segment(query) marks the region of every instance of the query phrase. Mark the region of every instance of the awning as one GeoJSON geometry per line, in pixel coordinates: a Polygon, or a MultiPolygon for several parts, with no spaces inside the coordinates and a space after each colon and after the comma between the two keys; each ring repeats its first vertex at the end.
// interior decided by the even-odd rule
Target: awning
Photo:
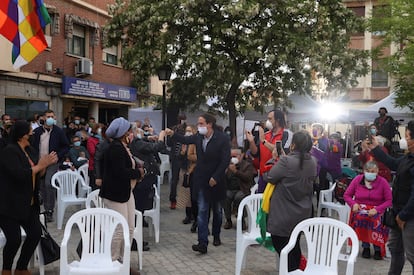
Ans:
{"type": "Polygon", "coordinates": [[[99,98],[87,97],[81,96],[69,95],[61,94],[60,97],[64,99],[73,99],[86,101],[95,102],[109,103],[112,104],[120,105],[137,106],[137,104],[133,102],[131,102],[112,100],[99,98]]]}

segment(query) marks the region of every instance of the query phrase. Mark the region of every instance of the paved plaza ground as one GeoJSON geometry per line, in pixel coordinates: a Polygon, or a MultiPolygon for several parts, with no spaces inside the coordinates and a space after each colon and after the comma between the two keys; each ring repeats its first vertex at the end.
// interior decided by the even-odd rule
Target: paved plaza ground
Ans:
{"type": "MultiPolygon", "coordinates": [[[[184,217],[184,210],[182,205],[178,204],[178,208],[174,210],[169,209],[169,203],[168,199],[169,187],[165,184],[161,186],[161,223],[160,242],[156,245],[153,238],[148,237],[148,229],[144,227],[144,240],[148,241],[150,245],[150,251],[143,252],[143,269],[140,273],[145,275],[184,274],[200,275],[205,274],[234,274],[235,268],[236,235],[235,224],[235,219],[233,219],[234,228],[229,230],[222,230],[221,238],[223,245],[216,247],[209,245],[207,255],[201,255],[191,250],[191,245],[197,242],[197,233],[190,233],[190,225],[181,224],[184,217]]],[[[247,249],[246,268],[242,270],[242,274],[247,275],[256,275],[278,274],[278,259],[275,254],[259,246],[252,246],[247,249]]],[[[390,261],[389,257],[379,262],[372,259],[365,259],[358,256],[354,274],[359,275],[374,275],[387,274],[390,261]]],[[[56,230],[56,223],[50,223],[48,226],[51,233],[59,243],[63,237],[63,230],[56,230]]],[[[59,274],[59,261],[46,266],[46,275],[52,275],[59,274]]],[[[75,249],[79,239],[75,237],[70,243],[68,255],[72,260],[76,254],[75,249]]],[[[133,251],[131,254],[131,263],[133,267],[138,268],[138,259],[137,252],[133,251]]],[[[65,223],[70,214],[80,209],[76,207],[70,207],[65,216],[65,223]]],[[[412,274],[411,267],[406,263],[403,273],[405,275],[412,274]]],[[[345,264],[339,263],[340,274],[345,274],[345,264]]],[[[33,274],[38,274],[37,268],[32,268],[33,274]]],[[[212,242],[212,235],[209,240],[212,242]]]]}

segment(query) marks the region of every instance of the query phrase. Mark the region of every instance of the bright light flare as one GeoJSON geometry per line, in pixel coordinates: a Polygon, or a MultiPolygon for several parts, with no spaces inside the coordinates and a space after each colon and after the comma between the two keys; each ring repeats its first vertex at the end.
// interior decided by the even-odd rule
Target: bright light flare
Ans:
{"type": "Polygon", "coordinates": [[[331,121],[336,120],[342,115],[343,111],[342,107],[338,104],[330,102],[325,102],[327,103],[322,103],[320,108],[318,112],[321,119],[327,121],[331,121]]]}

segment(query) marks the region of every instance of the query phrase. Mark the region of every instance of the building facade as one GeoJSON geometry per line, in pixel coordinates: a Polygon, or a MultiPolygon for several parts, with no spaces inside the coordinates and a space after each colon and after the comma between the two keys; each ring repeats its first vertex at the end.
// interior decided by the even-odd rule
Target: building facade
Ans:
{"type": "Polygon", "coordinates": [[[0,52],[0,113],[9,113],[13,119],[30,119],[35,113],[41,113],[48,108],[54,110],[57,116],[59,125],[68,117],[78,115],[85,118],[93,117],[100,122],[108,122],[117,116],[128,116],[128,109],[132,106],[137,106],[137,91],[134,87],[131,72],[123,69],[120,62],[121,52],[121,47],[106,48],[103,43],[104,38],[103,27],[110,18],[107,11],[107,5],[115,2],[111,0],[44,0],[52,22],[44,30],[49,47],[28,64],[24,66],[19,70],[14,70],[11,61],[11,43],[0,35],[0,47],[4,50],[0,52]]]}

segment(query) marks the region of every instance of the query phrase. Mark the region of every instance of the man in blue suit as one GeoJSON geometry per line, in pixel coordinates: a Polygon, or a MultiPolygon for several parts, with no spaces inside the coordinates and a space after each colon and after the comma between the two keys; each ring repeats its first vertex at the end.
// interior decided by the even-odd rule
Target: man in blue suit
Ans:
{"type": "Polygon", "coordinates": [[[197,219],[198,227],[198,244],[192,246],[192,249],[203,254],[207,253],[208,239],[208,220],[210,205],[213,211],[213,223],[212,234],[214,238],[213,245],[217,246],[221,245],[220,234],[222,219],[222,211],[220,202],[226,198],[225,171],[229,164],[230,160],[230,142],[228,136],[223,133],[217,126],[215,117],[208,113],[201,115],[198,119],[198,134],[191,136],[185,136],[175,133],[170,129],[166,129],[166,133],[178,141],[184,144],[196,144],[197,164],[194,173],[194,190],[193,194],[198,202],[198,215],[197,219]]]}

